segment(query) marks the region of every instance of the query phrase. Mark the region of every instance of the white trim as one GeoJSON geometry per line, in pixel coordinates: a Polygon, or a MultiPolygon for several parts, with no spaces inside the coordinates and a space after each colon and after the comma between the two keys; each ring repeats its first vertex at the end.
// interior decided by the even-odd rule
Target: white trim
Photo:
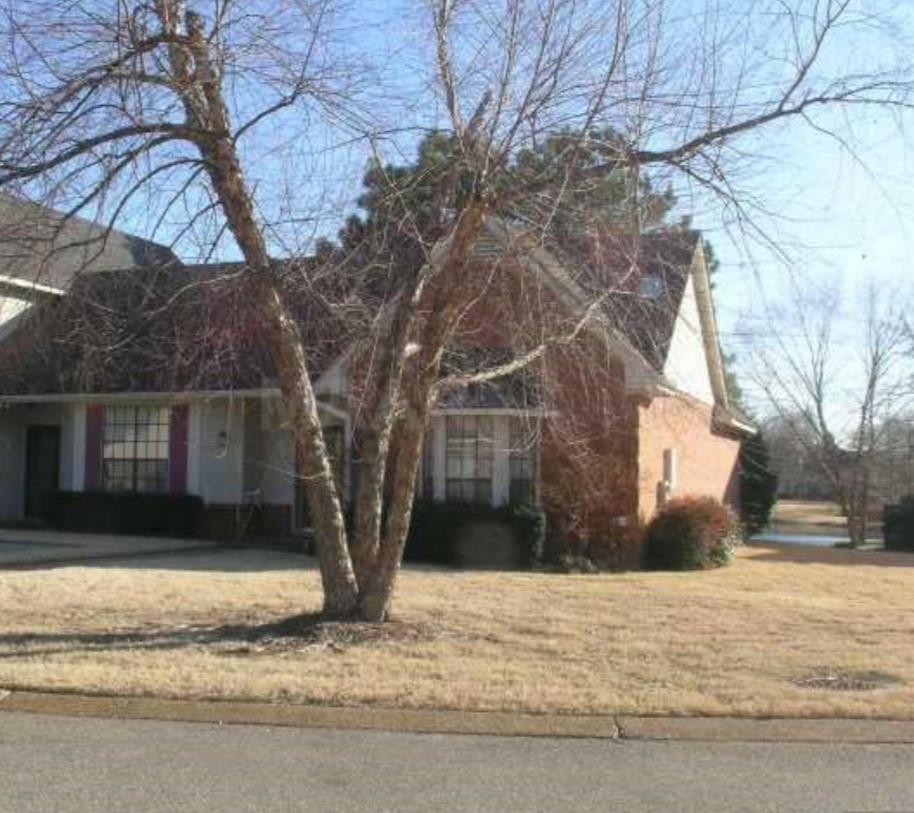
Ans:
{"type": "Polygon", "coordinates": [[[10,396],[0,395],[0,403],[59,403],[63,402],[80,403],[104,403],[154,400],[164,403],[221,398],[262,398],[281,397],[281,391],[277,389],[224,390],[202,390],[116,393],[97,393],[93,394],[77,393],[20,395],[10,396]]]}
{"type": "Polygon", "coordinates": [[[725,409],[729,409],[729,399],[727,391],[714,304],[710,289],[710,280],[704,257],[703,244],[699,236],[689,273],[693,279],[707,366],[716,403],[725,409]]]}
{"type": "Polygon", "coordinates": [[[322,411],[340,420],[348,427],[350,420],[350,416],[346,411],[322,401],[318,400],[317,403],[318,412],[322,411]]]}
{"type": "Polygon", "coordinates": [[[338,358],[325,370],[320,375],[314,383],[314,389],[315,393],[322,391],[333,395],[332,391],[327,389],[325,385],[333,376],[339,374],[340,379],[344,384],[344,391],[338,394],[345,395],[349,387],[349,378],[348,371],[344,369],[344,365],[348,362],[355,352],[356,344],[354,341],[346,347],[338,358]]]}
{"type": "MultiPolygon", "coordinates": [[[[280,389],[266,389],[189,391],[181,392],[137,392],[133,393],[63,394],[0,396],[0,404],[37,403],[48,403],[101,404],[146,401],[152,401],[164,404],[185,403],[222,399],[278,399],[282,397],[280,389]]],[[[348,422],[351,418],[346,411],[317,398],[318,410],[348,422]]]]}
{"type": "Polygon", "coordinates": [[[509,420],[504,416],[497,416],[493,422],[493,432],[494,436],[492,470],[492,505],[497,506],[506,505],[510,499],[510,466],[509,462],[510,448],[510,437],[509,420]]]}
{"type": "Polygon", "coordinates": [[[189,404],[187,443],[188,447],[187,454],[187,477],[186,492],[193,495],[203,495],[201,471],[202,467],[203,442],[202,421],[202,408],[200,403],[189,404]]]}
{"type": "Polygon", "coordinates": [[[433,415],[430,424],[433,434],[432,456],[433,460],[433,496],[435,501],[444,502],[446,497],[446,419],[443,415],[433,415]]]}
{"type": "Polygon", "coordinates": [[[463,415],[496,416],[547,417],[556,415],[555,410],[549,410],[541,408],[530,408],[526,409],[516,408],[485,408],[461,407],[459,408],[436,408],[431,411],[432,416],[463,415]]]}
{"type": "Polygon", "coordinates": [[[87,412],[85,404],[74,404],[71,412],[72,420],[72,491],[81,492],[85,489],[85,456],[86,446],[87,412]]]}
{"type": "Polygon", "coordinates": [[[712,414],[712,420],[714,424],[719,430],[733,432],[749,436],[753,436],[759,433],[758,427],[741,420],[732,414],[729,410],[724,408],[719,405],[715,405],[712,414]]]}
{"type": "Polygon", "coordinates": [[[65,291],[59,288],[25,280],[16,277],[0,274],[0,286],[8,286],[24,290],[60,297],[65,296],[65,291]]]}

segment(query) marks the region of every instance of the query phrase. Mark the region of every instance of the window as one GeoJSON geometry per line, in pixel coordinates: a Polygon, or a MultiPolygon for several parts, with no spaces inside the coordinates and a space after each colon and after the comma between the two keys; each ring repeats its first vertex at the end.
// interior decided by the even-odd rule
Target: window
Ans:
{"type": "Polygon", "coordinates": [[[156,492],[167,492],[169,487],[169,462],[170,408],[161,406],[110,406],[105,409],[103,432],[103,486],[107,491],[156,492]]]}
{"type": "Polygon", "coordinates": [[[492,500],[493,444],[493,421],[490,416],[448,416],[446,422],[446,498],[450,501],[464,501],[490,504],[492,500]]]}
{"type": "Polygon", "coordinates": [[[639,292],[642,297],[649,299],[658,299],[664,294],[664,283],[661,277],[654,275],[646,275],[641,277],[639,285],[639,292]]]}
{"type": "Polygon", "coordinates": [[[510,475],[509,498],[511,504],[532,504],[535,498],[534,488],[537,447],[536,427],[530,422],[514,418],[510,422],[509,470],[510,475]]]}

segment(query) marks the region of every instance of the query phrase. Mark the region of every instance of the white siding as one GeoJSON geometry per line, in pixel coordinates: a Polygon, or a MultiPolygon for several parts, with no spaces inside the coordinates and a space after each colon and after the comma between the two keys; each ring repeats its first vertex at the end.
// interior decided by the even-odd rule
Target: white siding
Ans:
{"type": "Polygon", "coordinates": [[[261,487],[264,503],[290,505],[294,503],[294,486],[296,470],[292,433],[287,427],[265,432],[263,444],[264,462],[261,487]]]}
{"type": "Polygon", "coordinates": [[[3,334],[4,326],[28,308],[31,303],[26,300],[10,296],[0,294],[0,337],[3,334]]]}
{"type": "Polygon", "coordinates": [[[188,436],[187,441],[188,445],[187,460],[187,492],[192,495],[203,495],[202,474],[203,434],[203,418],[206,407],[204,403],[197,401],[189,403],[188,416],[188,436]]]}
{"type": "Polygon", "coordinates": [[[19,411],[0,408],[0,517],[8,519],[22,518],[23,510],[23,484],[25,432],[19,411]]]}
{"type": "Polygon", "coordinates": [[[71,490],[83,491],[85,483],[85,464],[87,413],[86,404],[75,404],[70,407],[71,425],[72,429],[69,447],[70,463],[68,467],[71,472],[71,490]]]}
{"type": "Polygon", "coordinates": [[[242,498],[243,424],[243,400],[222,399],[204,402],[200,406],[199,464],[201,495],[206,503],[225,504],[238,504],[242,498]]]}
{"type": "Polygon", "coordinates": [[[493,428],[495,439],[493,454],[493,504],[499,506],[507,504],[510,499],[510,467],[509,463],[510,441],[510,428],[509,419],[505,416],[495,416],[493,420],[493,428]]]}
{"type": "Polygon", "coordinates": [[[679,312],[674,327],[664,371],[664,375],[673,386],[707,404],[714,404],[714,396],[709,372],[706,352],[702,333],[693,277],[689,274],[679,312]]]}
{"type": "Polygon", "coordinates": [[[71,490],[82,485],[74,477],[74,450],[79,430],[77,417],[71,404],[45,404],[41,405],[23,405],[0,409],[0,518],[18,519],[24,515],[26,453],[26,435],[29,426],[38,425],[58,426],[61,431],[58,487],[63,490],[71,490]]]}

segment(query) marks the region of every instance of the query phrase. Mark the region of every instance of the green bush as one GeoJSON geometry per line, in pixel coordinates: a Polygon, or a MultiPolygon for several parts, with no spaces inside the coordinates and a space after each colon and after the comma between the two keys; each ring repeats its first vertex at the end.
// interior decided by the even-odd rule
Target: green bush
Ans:
{"type": "Polygon", "coordinates": [[[914,552],[914,495],[909,495],[901,500],[898,504],[885,506],[883,510],[883,527],[884,545],[887,550],[914,552]]]}
{"type": "Polygon", "coordinates": [[[508,567],[528,568],[541,559],[545,538],[545,515],[540,511],[524,506],[491,507],[464,503],[443,503],[427,500],[419,500],[414,504],[409,535],[404,553],[405,560],[455,566],[465,565],[465,552],[460,548],[473,527],[484,527],[490,523],[503,527],[510,533],[510,550],[506,561],[500,562],[508,567]]]}
{"type": "Polygon", "coordinates": [[[776,501],[778,477],[772,468],[768,446],[760,432],[743,441],[740,448],[738,468],[739,472],[740,518],[748,535],[754,534],[764,529],[769,523],[771,512],[776,501]]]}
{"type": "Polygon", "coordinates": [[[642,566],[648,570],[697,570],[718,567],[728,564],[741,539],[741,528],[733,513],[719,502],[711,498],[680,498],[672,501],[651,520],[646,529],[642,549],[642,566]]]}
{"type": "Polygon", "coordinates": [[[86,532],[139,535],[149,534],[182,537],[197,536],[203,501],[197,496],[162,494],[120,493],[99,491],[71,492],[62,491],[48,496],[47,515],[52,525],[59,530],[86,532]]]}

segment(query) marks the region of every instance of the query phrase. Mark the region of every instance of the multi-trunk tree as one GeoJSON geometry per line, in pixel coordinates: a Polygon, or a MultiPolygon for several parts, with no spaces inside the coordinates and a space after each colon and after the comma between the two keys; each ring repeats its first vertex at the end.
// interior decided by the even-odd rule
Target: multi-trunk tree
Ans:
{"type": "MultiPolygon", "coordinates": [[[[0,186],[116,221],[142,191],[152,189],[163,220],[183,210],[182,234],[199,238],[198,223],[214,224],[213,246],[232,243],[243,258],[246,318],[258,322],[290,418],[316,536],[327,614],[378,621],[387,615],[408,527],[424,431],[442,379],[442,356],[464,313],[497,263],[478,273],[474,250],[488,220],[506,217],[533,242],[593,227],[590,211],[610,194],[620,231],[631,235],[633,262],[640,230],[657,220],[665,200],[642,182],[642,169],[651,168],[661,188],[675,178],[722,199],[746,217],[752,202],[740,195],[734,172],[751,152],[750,139],[762,128],[792,121],[827,127],[815,114],[830,107],[908,107],[912,76],[891,63],[833,74],[832,39],[840,49],[856,26],[869,37],[871,16],[849,0],[774,2],[738,14],[713,2],[687,5],[671,0],[429,0],[398,10],[389,39],[400,43],[394,60],[345,37],[354,22],[334,0],[201,0],[191,8],[180,0],[75,0],[67,4],[10,0],[0,26],[0,186]],[[435,173],[434,186],[412,185],[377,161],[371,210],[388,209],[383,232],[354,220],[347,228],[345,273],[365,276],[346,288],[373,298],[375,318],[365,320],[363,346],[371,349],[360,392],[359,471],[351,528],[346,525],[325,442],[301,328],[283,290],[288,281],[270,255],[289,226],[261,213],[265,184],[286,191],[290,211],[302,216],[296,197],[311,181],[298,158],[330,132],[384,148],[391,138],[432,129],[448,133],[422,142],[435,173]],[[400,38],[402,14],[409,14],[419,30],[400,38]],[[433,80],[403,83],[405,71],[433,80]]],[[[558,337],[543,335],[492,369],[463,370],[462,383],[514,372],[558,337]]],[[[596,318],[599,309],[583,307],[580,319],[596,318]]]]}
{"type": "Polygon", "coordinates": [[[897,420],[909,414],[912,404],[912,376],[914,372],[904,335],[904,306],[870,289],[842,320],[837,288],[818,296],[804,296],[795,291],[794,299],[769,314],[765,333],[753,339],[752,378],[763,399],[796,449],[791,461],[805,460],[827,484],[846,517],[851,543],[856,546],[866,543],[871,517],[886,500],[879,484],[889,478],[893,458],[887,454],[889,432],[897,420]],[[841,336],[840,324],[851,325],[850,336],[841,336]]]}

